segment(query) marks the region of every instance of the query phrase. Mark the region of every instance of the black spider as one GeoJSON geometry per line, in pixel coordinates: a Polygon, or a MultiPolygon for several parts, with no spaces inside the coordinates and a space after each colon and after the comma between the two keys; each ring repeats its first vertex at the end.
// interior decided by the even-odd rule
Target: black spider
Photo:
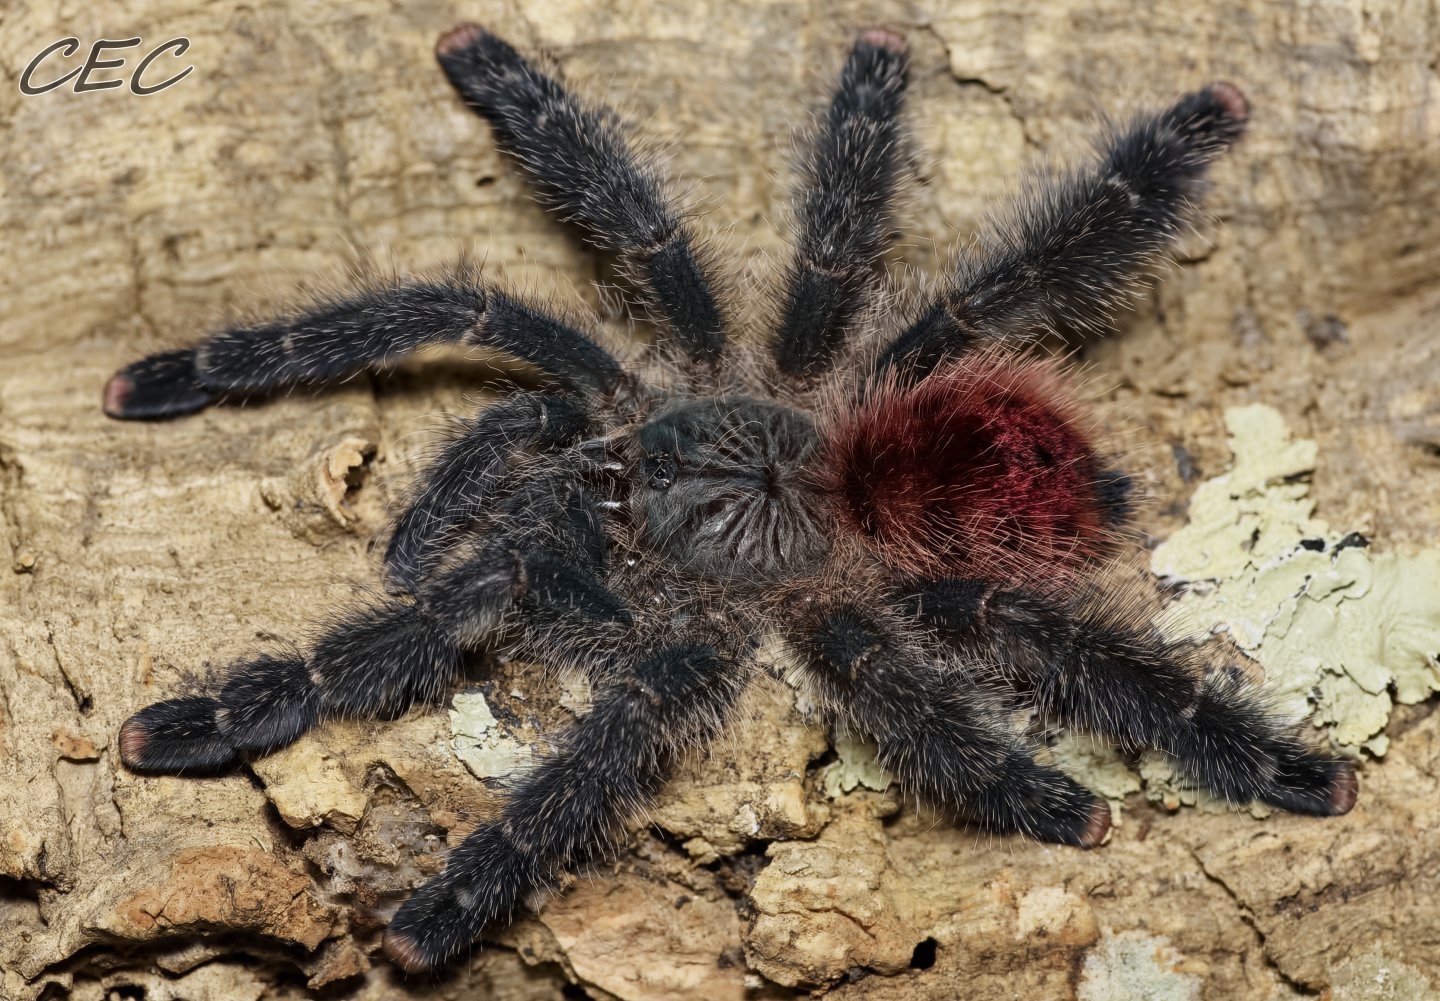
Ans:
{"type": "Polygon", "coordinates": [[[1097,577],[1128,510],[1129,480],[1103,462],[1054,367],[1014,351],[1040,331],[1102,328],[1191,216],[1208,165],[1242,134],[1249,107],[1236,87],[1218,82],[1113,132],[1095,164],[1041,183],[897,335],[867,313],[878,285],[904,146],[899,120],[908,62],[902,38],[879,28],[858,37],[810,148],[795,247],[766,346],[731,345],[714,272],[653,169],[631,152],[611,112],[586,106],[491,33],[467,24],[443,34],[436,49],[445,72],[554,209],[615,258],[660,336],[638,371],[627,371],[595,340],[469,275],[361,291],[262,325],[225,329],[193,348],[156,354],[121,370],[105,388],[105,411],[116,418],[166,418],[276,387],[333,382],[435,343],[489,346],[534,364],[551,387],[518,394],[474,416],[425,472],[389,543],[384,564],[389,597],[334,625],[309,655],[266,655],[238,664],[216,694],[154,703],[123,724],[119,748],[128,767],[153,772],[207,771],[282,747],[329,716],[391,717],[446,696],[467,649],[486,648],[589,675],[594,706],[516,790],[499,818],[474,831],[393,918],[384,948],[407,971],[438,966],[597,846],[660,788],[677,754],[714,736],[755,670],[758,637],[780,634],[793,681],[811,687],[833,722],[875,739],[882,764],[916,795],[988,829],[1092,848],[1111,825],[1105,802],[1035,756],[1034,732],[1016,723],[1021,713],[1167,753],[1190,778],[1222,797],[1321,815],[1347,812],[1358,792],[1352,766],[1304,743],[1228,670],[1199,663],[1192,647],[1169,642],[1097,577]]]}

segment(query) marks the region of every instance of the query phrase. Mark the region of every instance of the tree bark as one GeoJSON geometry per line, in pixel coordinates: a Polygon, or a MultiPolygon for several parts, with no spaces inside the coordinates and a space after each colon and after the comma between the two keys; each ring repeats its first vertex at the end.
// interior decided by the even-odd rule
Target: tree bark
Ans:
{"type": "MultiPolygon", "coordinates": [[[[614,102],[645,138],[669,145],[671,174],[692,196],[741,290],[783,260],[792,139],[825,94],[855,31],[877,23],[905,32],[913,49],[909,118],[919,154],[900,256],[930,272],[1010,194],[1023,164],[1082,149],[1096,112],[1159,104],[1215,78],[1237,82],[1255,107],[1249,135],[1217,172],[1208,221],[1114,337],[1086,347],[1088,371],[1149,498],[1140,527],[1156,539],[1180,527],[1194,481],[1225,470],[1224,407],[1264,401],[1321,447],[1312,492],[1321,515],[1394,550],[1429,542],[1440,514],[1436,315],[1440,315],[1440,17],[1434,5],[1403,0],[1135,5],[1114,0],[793,3],[528,0],[482,9],[449,3],[124,0],[89,9],[21,0],[0,14],[0,61],[12,81],[47,44],[76,35],[81,54],[48,62],[40,80],[76,65],[95,39],[141,37],[117,80],[160,42],[188,37],[189,51],[154,65],[195,71],[159,94],[0,91],[0,530],[12,567],[0,576],[0,994],[7,998],[304,998],[555,998],[567,982],[596,998],[1047,998],[1416,998],[1440,995],[1440,717],[1429,702],[1394,714],[1388,754],[1363,768],[1360,806],[1337,820],[1161,809],[1133,793],[1110,843],[1090,853],[975,835],[862,785],[831,798],[823,780],[828,742],[779,683],[756,687],[732,736],[685,769],[611,862],[477,950],[469,965],[439,981],[403,981],[378,954],[379,931],[406,891],[504,797],[504,774],[478,781],[452,749],[448,713],[415,714],[393,723],[330,725],[236,775],[206,780],[140,777],[118,766],[114,734],[129,713],[207,677],[273,635],[303,642],[324,614],[376,579],[370,543],[396,508],[444,413],[464,413],[486,396],[484,363],[450,357],[330,392],[147,425],[104,418],[99,390],[119,365],[332,283],[344,267],[434,269],[467,253],[520,290],[602,312],[617,339],[627,330],[602,286],[612,275],[538,208],[483,126],[456,101],[430,54],[434,36],[458,20],[478,18],[528,51],[544,46],[579,91],[614,102]]],[[[573,717],[572,698],[515,665],[477,679],[507,749],[529,747],[573,717]]]]}

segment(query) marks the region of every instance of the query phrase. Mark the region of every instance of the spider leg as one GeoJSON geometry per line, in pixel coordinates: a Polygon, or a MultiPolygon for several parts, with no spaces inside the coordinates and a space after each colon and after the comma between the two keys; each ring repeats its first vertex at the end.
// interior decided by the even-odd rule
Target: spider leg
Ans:
{"type": "Polygon", "coordinates": [[[1116,311],[1134,296],[1140,275],[1164,253],[1192,216],[1209,166],[1242,135],[1249,112],[1247,100],[1234,85],[1218,82],[1186,96],[1166,111],[1137,119],[1113,137],[1097,166],[1048,179],[999,225],[978,260],[962,262],[945,291],[878,357],[876,372],[896,369],[909,378],[921,378],[943,361],[992,338],[1027,338],[1043,330],[1103,331],[1116,311]]]}
{"type": "Polygon", "coordinates": [[[902,150],[900,116],[906,81],[907,57],[904,39],[891,32],[875,28],[862,34],[848,56],[828,112],[807,156],[808,184],[798,200],[799,233],[784,292],[781,322],[771,347],[781,373],[793,377],[817,375],[829,367],[874,280],[891,228],[891,209],[902,150]]]}
{"type": "Polygon", "coordinates": [[[658,172],[631,150],[612,111],[586,107],[558,82],[538,70],[507,43],[475,24],[461,24],[441,35],[437,43],[438,61],[465,102],[490,123],[500,146],[510,153],[546,202],[565,220],[576,224],[594,246],[617,253],[653,315],[693,361],[717,362],[724,348],[723,319],[707,264],[697,256],[693,237],[666,196],[658,172]]]}
{"type": "Polygon", "coordinates": [[[380,369],[424,347],[439,344],[476,345],[500,350],[539,367],[570,390],[604,394],[616,388],[623,374],[616,360],[583,333],[475,280],[461,276],[452,282],[414,281],[333,299],[272,321],[223,329],[194,347],[157,353],[123,368],[109,380],[103,397],[107,415],[124,419],[170,418],[203,409],[229,394],[243,394],[296,385],[319,385],[340,381],[361,371],[380,369]]]}
{"type": "MultiPolygon", "coordinates": [[[[432,703],[445,696],[460,670],[463,650],[478,647],[503,632],[509,612],[516,608],[531,619],[569,626],[558,635],[593,635],[611,624],[629,622],[624,603],[600,582],[605,546],[598,511],[581,490],[555,503],[550,524],[521,525],[426,581],[415,601],[389,600],[358,610],[331,628],[306,659],[297,654],[261,656],[238,663],[216,695],[183,697],[153,704],[126,720],[118,736],[122,761],[133,770],[166,773],[214,771],[245,754],[265,754],[289,744],[325,717],[395,718],[417,703],[432,703]]],[[[521,493],[506,514],[519,519],[536,498],[521,493]]]]}
{"type": "Polygon", "coordinates": [[[1017,832],[1042,840],[1085,847],[1097,845],[1111,827],[1107,804],[1057,769],[1038,763],[1021,737],[1012,730],[994,699],[959,672],[944,669],[900,639],[891,627],[852,604],[837,604],[824,609],[788,636],[803,671],[841,721],[878,741],[878,761],[906,787],[934,805],[956,809],[989,831],[1017,832]]]}
{"type": "Polygon", "coordinates": [[[1165,641],[1153,631],[1133,628],[1111,613],[975,580],[951,579],[921,582],[912,588],[905,604],[965,655],[1001,665],[1013,685],[1034,698],[1042,713],[1055,722],[1097,732],[1133,748],[1152,747],[1170,754],[1189,776],[1223,798],[1240,804],[1256,800],[1289,811],[1318,815],[1344,814],[1353,806],[1358,788],[1352,764],[1308,745],[1267,710],[1257,692],[1222,672],[1209,680],[1184,645],[1165,641]]]}
{"type": "Polygon", "coordinates": [[[613,830],[650,800],[661,787],[677,750],[707,741],[718,729],[743,683],[735,668],[709,645],[694,643],[667,646],[630,667],[615,671],[595,690],[593,708],[569,730],[558,749],[521,783],[497,820],[482,825],[449,854],[444,871],[423,884],[397,913],[385,935],[384,950],[403,969],[413,973],[440,965],[471,944],[487,925],[506,920],[525,896],[553,884],[566,866],[604,846],[613,830]]]}
{"type": "Polygon", "coordinates": [[[554,394],[524,393],[503,401],[474,415],[420,475],[412,504],[400,516],[384,555],[390,590],[409,593],[449,545],[456,529],[479,514],[516,456],[524,451],[548,451],[571,444],[591,426],[586,408],[572,399],[554,394]]]}

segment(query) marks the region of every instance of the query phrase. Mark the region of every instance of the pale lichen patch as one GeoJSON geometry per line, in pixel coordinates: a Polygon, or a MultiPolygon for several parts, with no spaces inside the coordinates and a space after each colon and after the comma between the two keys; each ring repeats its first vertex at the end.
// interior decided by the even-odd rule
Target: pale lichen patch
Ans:
{"type": "Polygon", "coordinates": [[[1440,996],[1440,987],[1416,967],[1386,956],[1378,947],[1365,953],[1344,959],[1335,968],[1332,989],[1333,1001],[1402,1001],[1440,996]]]}
{"type": "Polygon", "coordinates": [[[876,745],[849,735],[839,735],[834,742],[837,758],[823,769],[821,776],[821,787],[826,797],[833,800],[860,787],[879,792],[885,791],[892,781],[891,777],[876,761],[876,745]]]}
{"type": "Polygon", "coordinates": [[[1341,749],[1383,754],[1387,744],[1382,732],[1394,702],[1417,703],[1440,689],[1440,551],[1374,553],[1359,533],[1339,531],[1315,516],[1306,478],[1316,467],[1316,443],[1293,438],[1281,415],[1265,405],[1230,408],[1225,416],[1234,463],[1231,470],[1200,485],[1190,503],[1190,522],[1154,551],[1150,567],[1157,576],[1190,585],[1171,624],[1171,634],[1202,638],[1226,633],[1238,649],[1263,667],[1266,690],[1280,711],[1297,718],[1311,713],[1341,749]]]}
{"type": "Polygon", "coordinates": [[[1194,1001],[1201,996],[1202,977],[1186,970],[1184,961],[1164,936],[1150,936],[1138,931],[1112,932],[1105,930],[1095,947],[1087,953],[1076,995],[1078,1001],[1125,1001],[1143,997],[1151,1001],[1194,1001]]]}
{"type": "Polygon", "coordinates": [[[1110,801],[1112,824],[1118,827],[1122,822],[1122,802],[1126,796],[1141,789],[1141,779],[1126,763],[1118,751],[1088,735],[1067,732],[1052,746],[1051,751],[1056,765],[1067,774],[1110,801]]]}
{"type": "Polygon", "coordinates": [[[452,750],[471,773],[482,779],[504,779],[529,769],[534,762],[534,753],[528,745],[507,734],[491,711],[483,693],[472,691],[455,694],[449,712],[452,750]]]}

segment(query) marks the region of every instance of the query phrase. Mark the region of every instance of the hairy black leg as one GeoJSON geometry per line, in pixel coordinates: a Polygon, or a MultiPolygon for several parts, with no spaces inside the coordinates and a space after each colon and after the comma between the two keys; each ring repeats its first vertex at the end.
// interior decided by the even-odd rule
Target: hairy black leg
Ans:
{"type": "Polygon", "coordinates": [[[501,147],[510,153],[535,186],[541,198],[565,220],[576,224],[594,246],[617,253],[657,322],[666,327],[688,357],[701,362],[718,360],[724,346],[723,318],[713,290],[714,283],[681,216],[666,196],[658,172],[631,150],[612,111],[585,106],[555,80],[536,69],[510,45],[475,24],[461,24],[442,35],[436,44],[439,62],[463,100],[490,123],[501,147]]]}
{"type": "Polygon", "coordinates": [[[398,520],[384,557],[391,590],[409,593],[446,548],[456,530],[479,514],[515,458],[528,451],[546,451],[570,444],[586,431],[591,421],[585,407],[573,400],[556,395],[522,394],[489,407],[467,422],[419,477],[414,499],[398,520]]]}
{"type": "Polygon", "coordinates": [[[622,372],[614,358],[583,333],[463,274],[448,281],[416,281],[339,297],[264,323],[221,330],[193,348],[158,353],[127,366],[111,377],[104,394],[105,413],[123,419],[169,418],[200,410],[229,394],[241,395],[297,385],[321,385],[340,381],[359,372],[383,368],[424,347],[439,344],[475,345],[499,350],[539,367],[572,391],[608,393],[618,385],[622,372]]]}
{"type": "Polygon", "coordinates": [[[325,717],[395,718],[415,704],[438,701],[449,691],[461,666],[462,650],[479,646],[500,633],[511,610],[534,622],[570,626],[559,635],[595,634],[607,625],[629,622],[625,604],[603,585],[604,538],[595,504],[578,488],[567,491],[549,482],[506,499],[512,530],[427,580],[414,601],[389,600],[358,610],[329,629],[306,658],[295,653],[257,657],[235,665],[217,695],[182,697],[154,704],[133,715],[120,729],[121,760],[133,770],[168,773],[213,771],[243,755],[269,753],[292,742],[325,717]]]}
{"type": "Polygon", "coordinates": [[[963,261],[946,289],[880,356],[876,370],[897,369],[904,377],[921,378],[943,361],[990,339],[1028,337],[1045,330],[1102,331],[1137,289],[1137,279],[1162,255],[1192,216],[1209,165],[1242,135],[1248,115],[1247,99],[1233,85],[1218,82],[1185,97],[1165,112],[1141,118],[1114,136],[1097,167],[1049,179],[1028,196],[1011,216],[997,227],[977,259],[963,261]]]}
{"type": "Polygon", "coordinates": [[[541,763],[516,790],[498,820],[482,825],[449,854],[444,872],[423,884],[397,913],[385,935],[384,950],[405,971],[433,969],[467,948],[488,925],[508,920],[518,904],[532,892],[552,885],[566,866],[603,848],[616,828],[652,798],[666,778],[678,749],[705,742],[718,730],[742,683],[736,669],[707,644],[672,645],[611,675],[595,690],[593,707],[566,735],[559,750],[541,763]]]}
{"type": "Polygon", "coordinates": [[[877,740],[879,762],[910,790],[934,805],[957,810],[989,831],[1021,833],[1042,840],[1090,848],[1103,840],[1111,822],[1106,803],[1055,768],[1039,764],[992,700],[959,672],[946,670],[896,638],[889,626],[853,605],[838,604],[817,613],[787,636],[803,668],[842,722],[877,740]]]}
{"type": "Polygon", "coordinates": [[[232,744],[219,730],[216,719],[221,706],[216,698],[205,696],[192,696],[172,699],[153,704],[128,719],[119,730],[118,745],[121,758],[128,768],[168,774],[211,771],[232,762],[236,752],[232,744]]]}
{"type": "Polygon", "coordinates": [[[1352,763],[1311,747],[1272,715],[1243,680],[1219,675],[1204,683],[1188,726],[1175,733],[1162,748],[1176,757],[1185,772],[1217,795],[1237,804],[1257,800],[1286,811],[1322,816],[1347,814],[1358,798],[1358,780],[1352,763]]]}
{"type": "Polygon", "coordinates": [[[829,367],[873,280],[891,230],[891,208],[902,151],[900,121],[907,67],[906,46],[900,35],[874,28],[860,35],[842,70],[839,85],[820,130],[808,153],[806,185],[799,199],[797,247],[786,279],[781,322],[771,347],[781,372],[789,376],[817,375],[829,367]]]}
{"type": "Polygon", "coordinates": [[[1031,594],[978,580],[948,579],[915,583],[901,600],[972,661],[997,665],[1010,682],[1035,700],[1041,711],[1053,721],[1103,734],[1131,748],[1153,747],[1172,755],[1186,774],[1223,798],[1242,803],[1257,800],[1285,810],[1322,815],[1345,813],[1353,805],[1358,788],[1352,764],[1309,746],[1267,710],[1257,691],[1223,673],[1207,679],[1190,646],[1166,641],[1151,628],[1136,628],[1100,607],[1031,594]]]}

